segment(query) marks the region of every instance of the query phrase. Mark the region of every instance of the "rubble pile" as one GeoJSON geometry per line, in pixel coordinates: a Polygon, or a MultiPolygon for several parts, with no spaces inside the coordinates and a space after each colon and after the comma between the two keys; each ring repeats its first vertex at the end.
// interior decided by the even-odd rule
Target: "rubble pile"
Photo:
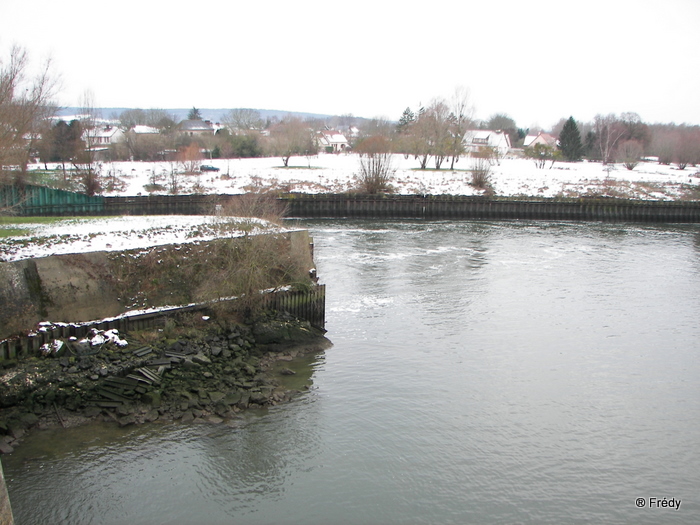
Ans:
{"type": "MultiPolygon", "coordinates": [[[[331,343],[309,323],[284,315],[267,316],[250,325],[236,325],[227,329],[187,330],[165,336],[164,331],[121,335],[113,330],[103,332],[94,330],[83,340],[56,340],[43,346],[40,356],[22,360],[2,362],[0,372],[0,453],[10,453],[29,429],[56,426],[73,426],[92,420],[116,421],[121,426],[147,422],[180,420],[186,422],[204,419],[215,422],[230,418],[243,409],[269,406],[290,400],[298,391],[285,390],[271,372],[273,363],[279,360],[288,361],[305,354],[327,348],[331,343]]],[[[294,374],[292,370],[285,368],[279,373],[294,374]]]]}

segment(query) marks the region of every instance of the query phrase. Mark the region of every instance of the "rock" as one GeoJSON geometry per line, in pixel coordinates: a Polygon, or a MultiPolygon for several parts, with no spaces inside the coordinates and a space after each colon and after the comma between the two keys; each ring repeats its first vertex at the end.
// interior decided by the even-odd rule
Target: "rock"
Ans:
{"type": "Polygon", "coordinates": [[[211,349],[211,355],[215,357],[217,357],[221,354],[222,350],[223,349],[219,346],[212,346],[211,349]]]}
{"type": "Polygon", "coordinates": [[[144,421],[148,422],[152,422],[157,420],[159,418],[159,414],[158,410],[154,409],[150,409],[144,416],[144,421]]]}
{"type": "Polygon", "coordinates": [[[194,421],[195,417],[193,413],[191,411],[187,410],[188,411],[184,411],[182,415],[181,420],[183,423],[188,423],[194,421]]]}
{"type": "Polygon", "coordinates": [[[296,372],[288,368],[283,368],[280,370],[280,374],[285,375],[295,375],[296,373],[296,372]]]}
{"type": "Polygon", "coordinates": [[[25,434],[25,430],[21,424],[16,422],[12,422],[9,426],[9,435],[13,437],[16,440],[21,439],[25,434]]]}
{"type": "Polygon", "coordinates": [[[242,409],[247,408],[249,403],[250,398],[250,394],[246,393],[241,394],[241,398],[238,402],[236,406],[242,409]]]}
{"type": "Polygon", "coordinates": [[[226,395],[222,392],[209,392],[209,397],[212,403],[217,403],[225,398],[226,395]]]}
{"type": "Polygon", "coordinates": [[[228,405],[235,405],[239,403],[241,401],[242,395],[240,392],[228,392],[222,401],[228,405]]]}
{"type": "Polygon", "coordinates": [[[195,362],[190,358],[188,357],[182,362],[182,366],[186,368],[192,368],[200,366],[199,364],[195,362]]]}
{"type": "Polygon", "coordinates": [[[9,454],[13,452],[14,448],[7,443],[3,442],[5,441],[0,441],[0,454],[9,454]]]}
{"type": "Polygon", "coordinates": [[[227,417],[229,414],[229,407],[223,403],[219,403],[215,405],[214,410],[215,414],[223,418],[227,417]]]}
{"type": "Polygon", "coordinates": [[[117,422],[120,427],[131,425],[136,423],[136,418],[134,414],[130,414],[125,416],[118,419],[117,422]]]}
{"type": "Polygon", "coordinates": [[[28,414],[23,414],[20,418],[21,423],[26,427],[31,427],[35,425],[39,421],[39,417],[35,414],[31,413],[26,413],[28,414]]]}
{"type": "Polygon", "coordinates": [[[143,394],[141,398],[141,401],[146,404],[155,407],[160,407],[162,400],[160,392],[154,391],[150,391],[143,394]]]}
{"type": "Polygon", "coordinates": [[[94,407],[89,407],[85,409],[84,414],[85,416],[89,418],[93,418],[99,416],[102,412],[102,410],[98,407],[92,406],[94,407]]]}
{"type": "Polygon", "coordinates": [[[201,353],[200,353],[193,356],[192,359],[193,362],[199,364],[211,364],[211,359],[203,354],[201,353]]]}
{"type": "Polygon", "coordinates": [[[260,392],[251,392],[249,400],[250,403],[263,404],[267,402],[268,398],[264,393],[260,392]]]}
{"type": "Polygon", "coordinates": [[[116,412],[118,416],[124,416],[133,415],[133,409],[131,406],[127,405],[119,405],[121,406],[117,407],[116,412]]]}

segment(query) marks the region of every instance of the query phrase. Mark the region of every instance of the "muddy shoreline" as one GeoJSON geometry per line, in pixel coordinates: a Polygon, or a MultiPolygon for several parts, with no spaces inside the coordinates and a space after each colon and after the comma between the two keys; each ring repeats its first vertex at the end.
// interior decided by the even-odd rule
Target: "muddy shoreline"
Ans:
{"type": "Polygon", "coordinates": [[[210,320],[187,326],[167,325],[161,329],[125,334],[98,332],[85,339],[56,341],[42,349],[42,356],[18,361],[2,362],[0,372],[0,454],[11,453],[28,433],[36,429],[69,428],[92,422],[114,423],[124,426],[155,422],[199,422],[220,423],[234,419],[243,410],[267,407],[290,401],[309,384],[293,389],[284,387],[281,375],[295,376],[291,366],[299,358],[323,351],[333,345],[322,332],[306,322],[284,314],[271,314],[250,323],[220,325],[210,320]]]}

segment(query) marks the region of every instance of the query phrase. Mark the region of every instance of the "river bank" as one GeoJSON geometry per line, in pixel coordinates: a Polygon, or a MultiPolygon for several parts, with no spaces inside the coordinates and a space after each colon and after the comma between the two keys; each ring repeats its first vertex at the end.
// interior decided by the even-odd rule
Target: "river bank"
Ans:
{"type": "Polygon", "coordinates": [[[36,429],[78,426],[89,422],[102,421],[122,426],[168,421],[221,423],[234,417],[242,410],[267,407],[291,400],[301,390],[284,387],[281,377],[295,375],[291,365],[297,358],[329,348],[331,344],[321,331],[308,323],[284,314],[270,314],[250,324],[241,323],[224,326],[204,317],[179,326],[169,321],[163,329],[124,334],[96,331],[83,340],[57,340],[42,347],[42,356],[18,361],[3,361],[0,379],[0,453],[10,453],[19,445],[26,434],[36,429]]]}

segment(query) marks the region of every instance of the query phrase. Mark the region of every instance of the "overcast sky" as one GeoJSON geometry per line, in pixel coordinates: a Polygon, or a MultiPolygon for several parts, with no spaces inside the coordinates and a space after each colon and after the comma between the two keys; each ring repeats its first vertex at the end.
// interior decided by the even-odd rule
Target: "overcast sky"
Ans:
{"type": "Polygon", "coordinates": [[[154,0],[117,0],[110,2],[75,0],[0,0],[0,55],[5,61],[12,43],[24,46],[36,64],[50,56],[62,82],[57,101],[64,106],[77,106],[88,89],[97,107],[184,108],[224,108],[243,107],[398,119],[405,108],[428,104],[436,97],[450,98],[458,85],[469,88],[478,119],[505,112],[521,127],[539,125],[545,128],[570,115],[580,121],[589,121],[598,113],[637,112],[645,122],[700,123],[700,41],[697,30],[700,19],[700,0],[534,0],[433,0],[414,3],[390,0],[356,0],[327,2],[303,0],[177,2],[154,0]]]}

